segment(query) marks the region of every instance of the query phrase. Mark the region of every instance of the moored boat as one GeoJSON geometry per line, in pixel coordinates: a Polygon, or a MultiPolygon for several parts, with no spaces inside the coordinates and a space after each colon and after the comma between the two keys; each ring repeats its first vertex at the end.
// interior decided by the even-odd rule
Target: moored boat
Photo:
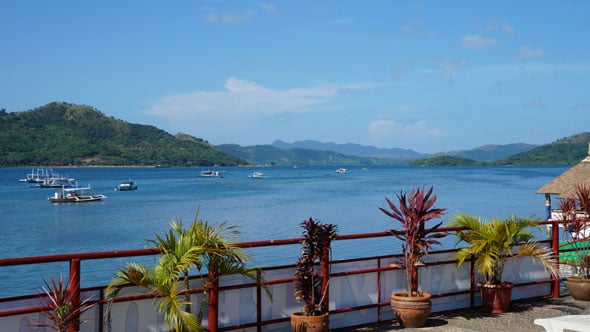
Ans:
{"type": "Polygon", "coordinates": [[[209,170],[204,170],[200,172],[200,176],[203,177],[220,177],[221,175],[219,171],[209,170]]]}
{"type": "Polygon", "coordinates": [[[264,176],[265,175],[261,172],[255,172],[249,175],[251,176],[248,177],[255,178],[263,178],[264,176]]]}
{"type": "Polygon", "coordinates": [[[87,192],[91,190],[90,186],[86,187],[64,188],[59,192],[55,192],[54,196],[49,197],[47,200],[52,203],[79,203],[88,202],[99,201],[107,197],[102,194],[88,194],[87,192]]]}
{"type": "Polygon", "coordinates": [[[52,179],[46,179],[39,183],[38,184],[39,187],[44,188],[70,188],[75,186],[77,181],[73,178],[61,177],[58,178],[52,179]]]}
{"type": "Polygon", "coordinates": [[[120,191],[127,191],[136,190],[138,187],[135,181],[129,180],[128,181],[124,181],[119,184],[115,189],[115,190],[120,191]]]}
{"type": "Polygon", "coordinates": [[[340,168],[335,171],[338,174],[344,174],[348,172],[349,171],[345,168],[340,168]]]}
{"type": "Polygon", "coordinates": [[[27,174],[25,178],[19,180],[20,182],[35,183],[41,183],[52,180],[63,178],[62,176],[57,173],[53,173],[53,169],[43,168],[32,169],[31,173],[27,174]]]}

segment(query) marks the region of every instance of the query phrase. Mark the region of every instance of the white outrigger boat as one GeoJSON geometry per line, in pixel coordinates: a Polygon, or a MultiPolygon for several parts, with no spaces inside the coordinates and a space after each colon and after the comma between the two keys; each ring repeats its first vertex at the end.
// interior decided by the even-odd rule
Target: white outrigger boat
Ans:
{"type": "Polygon", "coordinates": [[[62,188],[61,192],[56,192],[53,196],[48,198],[47,200],[52,203],[79,203],[88,202],[99,201],[107,197],[102,194],[94,194],[96,195],[85,193],[91,190],[90,186],[87,187],[62,188]]]}

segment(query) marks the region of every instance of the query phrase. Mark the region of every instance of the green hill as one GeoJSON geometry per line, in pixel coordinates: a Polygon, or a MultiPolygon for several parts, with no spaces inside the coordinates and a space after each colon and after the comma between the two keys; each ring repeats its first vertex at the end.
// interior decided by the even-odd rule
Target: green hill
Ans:
{"type": "Polygon", "coordinates": [[[106,116],[92,107],[58,102],[54,102],[29,111],[10,113],[0,109],[0,166],[28,166],[43,165],[48,166],[71,165],[170,165],[179,166],[238,165],[246,162],[220,151],[216,147],[201,139],[182,134],[174,136],[153,126],[132,124],[106,116]]]}
{"type": "Polygon", "coordinates": [[[419,159],[411,162],[410,165],[415,166],[468,166],[481,165],[482,163],[476,161],[471,159],[463,158],[455,156],[445,155],[437,156],[426,158],[419,159]]]}
{"type": "Polygon", "coordinates": [[[590,142],[590,133],[587,132],[560,139],[550,144],[539,146],[527,152],[513,155],[495,162],[494,164],[513,165],[574,165],[578,163],[588,155],[588,145],[590,142]]]}
{"type": "Polygon", "coordinates": [[[590,133],[581,133],[569,137],[563,138],[552,143],[534,148],[526,152],[520,153],[495,161],[480,161],[448,155],[440,155],[416,160],[411,162],[410,165],[445,166],[470,166],[474,165],[493,166],[509,165],[534,166],[553,166],[574,165],[578,163],[588,155],[588,145],[590,142],[590,133]]]}
{"type": "Polygon", "coordinates": [[[468,150],[448,152],[444,155],[450,155],[477,161],[493,161],[501,159],[520,153],[528,152],[539,145],[535,145],[520,143],[513,143],[515,144],[495,145],[490,144],[468,150]]]}

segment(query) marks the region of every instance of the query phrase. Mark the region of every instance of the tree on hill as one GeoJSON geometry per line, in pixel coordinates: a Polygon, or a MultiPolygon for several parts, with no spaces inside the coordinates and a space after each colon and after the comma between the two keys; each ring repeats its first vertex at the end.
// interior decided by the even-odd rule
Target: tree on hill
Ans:
{"type": "Polygon", "coordinates": [[[190,139],[175,137],[153,126],[133,124],[107,116],[92,107],[59,102],[54,102],[29,111],[12,113],[0,112],[0,166],[61,165],[171,165],[186,166],[209,165],[237,165],[245,162],[219,151],[216,147],[201,139],[195,138],[190,139]]]}

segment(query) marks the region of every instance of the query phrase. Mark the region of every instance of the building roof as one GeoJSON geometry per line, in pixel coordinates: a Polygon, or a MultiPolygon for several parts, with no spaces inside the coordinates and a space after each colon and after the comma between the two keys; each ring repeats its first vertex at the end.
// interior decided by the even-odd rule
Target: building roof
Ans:
{"type": "Polygon", "coordinates": [[[583,183],[590,185],[590,144],[588,156],[579,163],[566,171],[543,186],[536,191],[537,194],[555,194],[561,197],[572,197],[571,195],[578,184],[583,183]]]}

